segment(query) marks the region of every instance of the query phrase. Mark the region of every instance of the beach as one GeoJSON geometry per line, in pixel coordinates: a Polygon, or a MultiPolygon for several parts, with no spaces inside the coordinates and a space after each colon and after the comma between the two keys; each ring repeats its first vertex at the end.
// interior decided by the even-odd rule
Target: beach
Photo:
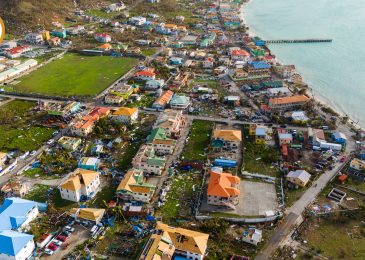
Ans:
{"type": "MultiPolygon", "coordinates": [[[[250,35],[262,37],[264,39],[284,39],[297,38],[297,39],[334,36],[334,43],[298,44],[274,44],[269,46],[272,53],[281,64],[294,64],[302,77],[304,82],[308,85],[308,94],[318,102],[335,110],[342,117],[347,116],[354,121],[353,125],[365,127],[365,112],[363,109],[362,100],[365,96],[365,89],[362,84],[362,76],[358,79],[348,72],[348,68],[343,69],[341,63],[346,57],[336,60],[336,63],[332,62],[333,56],[345,44],[343,38],[332,33],[332,29],[328,28],[300,31],[300,29],[309,27],[309,21],[301,22],[305,24],[302,28],[300,21],[296,32],[295,18],[291,17],[286,19],[282,18],[286,10],[281,10],[285,4],[281,1],[270,2],[265,0],[254,0],[242,5],[241,10],[241,17],[244,22],[249,28],[250,35]],[[323,31],[329,31],[330,33],[323,33],[323,31]]],[[[295,8],[292,0],[285,2],[289,9],[295,8]]],[[[312,4],[305,4],[307,10],[311,10],[312,4]]],[[[312,16],[316,17],[320,16],[318,11],[312,16]]],[[[320,19],[316,18],[319,23],[320,19]]]]}

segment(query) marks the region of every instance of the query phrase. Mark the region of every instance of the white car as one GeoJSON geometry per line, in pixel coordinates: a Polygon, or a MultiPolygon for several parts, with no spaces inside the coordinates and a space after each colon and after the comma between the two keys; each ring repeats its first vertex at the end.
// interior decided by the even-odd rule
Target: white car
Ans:
{"type": "Polygon", "coordinates": [[[58,247],[62,245],[62,242],[56,239],[54,239],[50,242],[52,243],[58,246],[58,247]]]}
{"type": "Polygon", "coordinates": [[[50,145],[54,143],[55,142],[54,139],[51,139],[47,141],[47,144],[50,145]]]}
{"type": "Polygon", "coordinates": [[[66,226],[65,229],[66,230],[72,233],[73,232],[75,231],[75,228],[68,226],[66,226]]]}
{"type": "Polygon", "coordinates": [[[51,249],[46,248],[44,251],[45,254],[52,255],[54,254],[54,251],[50,250],[51,249]]]}
{"type": "Polygon", "coordinates": [[[35,150],[31,152],[30,155],[31,156],[33,156],[38,152],[35,150]]]}

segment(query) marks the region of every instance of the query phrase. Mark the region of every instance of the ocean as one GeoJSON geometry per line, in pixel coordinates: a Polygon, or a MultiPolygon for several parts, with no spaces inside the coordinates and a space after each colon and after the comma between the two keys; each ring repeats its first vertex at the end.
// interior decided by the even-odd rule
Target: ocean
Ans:
{"type": "Polygon", "coordinates": [[[283,64],[294,64],[306,83],[310,86],[315,98],[325,102],[342,114],[346,114],[361,126],[365,128],[365,50],[364,46],[365,40],[365,0],[308,0],[304,1],[292,0],[252,0],[243,7],[244,19],[252,34],[259,36],[265,40],[274,39],[333,38],[333,43],[289,44],[270,44],[269,48],[283,64]]]}

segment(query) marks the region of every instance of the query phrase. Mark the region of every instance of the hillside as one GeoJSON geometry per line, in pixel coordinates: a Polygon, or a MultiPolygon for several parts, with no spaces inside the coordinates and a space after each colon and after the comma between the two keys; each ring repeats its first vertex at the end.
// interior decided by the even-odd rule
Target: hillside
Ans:
{"type": "Polygon", "coordinates": [[[0,15],[5,22],[7,31],[12,34],[21,34],[35,28],[41,28],[49,26],[53,20],[57,20],[62,22],[64,18],[71,15],[75,9],[75,4],[81,8],[95,8],[99,5],[109,2],[115,2],[108,0],[56,0],[0,0],[0,15]]]}

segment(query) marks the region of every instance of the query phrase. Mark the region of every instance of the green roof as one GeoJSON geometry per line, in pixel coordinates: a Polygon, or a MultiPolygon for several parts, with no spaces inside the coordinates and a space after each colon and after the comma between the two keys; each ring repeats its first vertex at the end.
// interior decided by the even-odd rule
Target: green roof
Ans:
{"type": "Polygon", "coordinates": [[[161,139],[165,140],[168,139],[166,135],[166,133],[164,129],[162,128],[156,128],[151,131],[150,135],[148,135],[147,139],[147,143],[151,143],[154,139],[158,139],[162,140],[161,139]]]}
{"type": "Polygon", "coordinates": [[[153,158],[148,158],[147,163],[149,164],[147,165],[162,166],[160,167],[164,166],[166,160],[164,158],[158,157],[151,157],[153,158]]]}

